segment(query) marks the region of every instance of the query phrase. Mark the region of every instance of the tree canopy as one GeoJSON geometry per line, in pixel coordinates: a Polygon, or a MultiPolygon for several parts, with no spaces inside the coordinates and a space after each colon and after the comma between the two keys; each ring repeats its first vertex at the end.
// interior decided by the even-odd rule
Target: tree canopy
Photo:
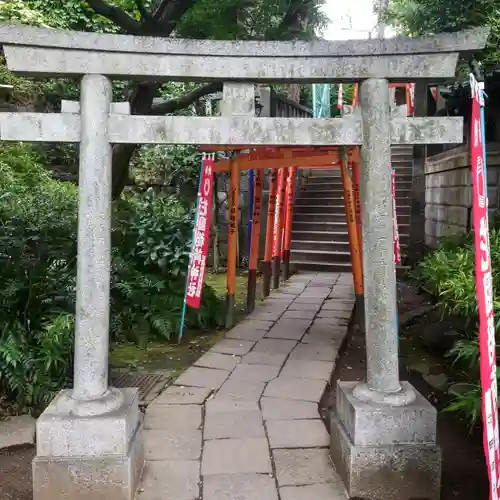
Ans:
{"type": "Polygon", "coordinates": [[[446,32],[458,31],[480,26],[490,26],[491,34],[486,49],[477,57],[487,64],[498,64],[500,60],[500,0],[392,0],[387,15],[387,21],[398,29],[401,33],[413,36],[425,35],[446,32]]]}
{"type": "MultiPolygon", "coordinates": [[[[259,40],[313,39],[326,24],[327,20],[321,9],[325,0],[114,0],[113,3],[102,0],[12,0],[8,2],[0,1],[0,20],[14,21],[33,25],[93,32],[118,33],[147,36],[196,38],[200,39],[259,40]]],[[[154,83],[117,85],[119,89],[130,102],[132,114],[144,114],[161,115],[181,112],[205,96],[221,90],[222,82],[214,82],[205,85],[173,84],[162,85],[154,83]],[[162,97],[161,102],[154,102],[155,97],[162,97]]],[[[128,144],[113,146],[113,197],[118,197],[127,183],[130,162],[138,146],[128,144]]]]}

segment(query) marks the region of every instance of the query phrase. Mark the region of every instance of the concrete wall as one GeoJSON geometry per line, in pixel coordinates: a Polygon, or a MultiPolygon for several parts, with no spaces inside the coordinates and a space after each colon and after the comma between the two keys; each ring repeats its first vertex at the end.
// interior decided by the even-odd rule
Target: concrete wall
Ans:
{"type": "MultiPolygon", "coordinates": [[[[425,166],[425,231],[426,245],[430,247],[436,247],[442,237],[462,234],[472,229],[472,180],[470,154],[467,146],[461,146],[452,150],[427,158],[425,166]]],[[[490,215],[499,210],[500,164],[500,143],[492,143],[487,146],[487,160],[488,194],[490,215]]]]}

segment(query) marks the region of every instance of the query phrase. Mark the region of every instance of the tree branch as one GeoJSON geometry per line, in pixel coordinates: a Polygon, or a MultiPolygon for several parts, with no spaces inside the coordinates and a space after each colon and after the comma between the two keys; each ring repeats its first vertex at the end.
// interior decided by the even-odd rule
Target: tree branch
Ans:
{"type": "Polygon", "coordinates": [[[123,10],[115,6],[109,4],[104,0],[87,0],[88,5],[98,14],[112,21],[129,34],[138,35],[141,31],[141,23],[132,18],[130,15],[123,10]]]}
{"type": "Polygon", "coordinates": [[[153,16],[158,25],[158,29],[164,37],[170,35],[183,15],[196,4],[198,0],[163,0],[153,16]]]}
{"type": "Polygon", "coordinates": [[[151,21],[153,18],[152,13],[148,12],[144,5],[143,0],[135,0],[135,4],[141,16],[144,20],[151,21]]]}
{"type": "Polygon", "coordinates": [[[218,92],[222,90],[222,82],[214,82],[209,84],[199,87],[188,93],[180,97],[163,102],[152,107],[149,114],[154,115],[163,115],[175,112],[176,111],[188,107],[202,97],[218,92]]]}

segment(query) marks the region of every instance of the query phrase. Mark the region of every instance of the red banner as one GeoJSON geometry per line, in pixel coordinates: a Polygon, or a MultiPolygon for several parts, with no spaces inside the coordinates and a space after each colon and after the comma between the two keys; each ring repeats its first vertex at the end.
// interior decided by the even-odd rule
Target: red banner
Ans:
{"type": "Polygon", "coordinates": [[[342,110],[343,108],[343,85],[341,84],[339,84],[338,95],[337,109],[342,110]]]}
{"type": "Polygon", "coordinates": [[[283,213],[284,209],[286,189],[286,181],[285,177],[287,174],[287,168],[280,168],[278,171],[278,187],[276,199],[276,208],[274,217],[273,238],[272,257],[281,257],[282,231],[283,213]]]}
{"type": "Polygon", "coordinates": [[[483,134],[484,129],[482,121],[481,108],[483,104],[482,89],[471,74],[472,106],[470,149],[471,154],[473,197],[473,218],[475,254],[476,293],[478,304],[479,327],[480,363],[480,373],[482,393],[483,441],[490,483],[490,500],[497,500],[499,496],[499,483],[498,479],[500,459],[499,450],[498,415],[496,365],[496,348],[492,274],[490,252],[488,214],[487,181],[484,153],[483,134]]]}
{"type": "Polygon", "coordinates": [[[393,223],[394,231],[393,240],[394,246],[395,264],[397,265],[401,264],[400,240],[399,236],[399,232],[397,219],[396,202],[396,174],[394,170],[392,172],[392,193],[393,215],[393,223]]]}
{"type": "Polygon", "coordinates": [[[201,300],[208,256],[210,228],[213,194],[213,169],[214,159],[204,157],[199,187],[197,208],[193,236],[193,240],[188,273],[186,297],[186,304],[190,307],[195,308],[199,308],[201,304],[201,300]]]}

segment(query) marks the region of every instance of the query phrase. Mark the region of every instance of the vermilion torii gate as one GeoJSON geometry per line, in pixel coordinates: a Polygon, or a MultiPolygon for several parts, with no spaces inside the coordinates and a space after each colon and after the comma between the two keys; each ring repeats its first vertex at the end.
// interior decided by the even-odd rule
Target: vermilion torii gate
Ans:
{"type": "Polygon", "coordinates": [[[363,258],[367,360],[367,382],[341,382],[337,390],[337,409],[332,418],[332,457],[351,497],[403,500],[439,497],[440,457],[435,441],[436,411],[410,385],[399,381],[391,181],[391,144],[462,143],[463,132],[462,118],[403,118],[390,116],[388,82],[435,82],[454,77],[458,55],[485,47],[487,31],[478,30],[418,39],[359,40],[336,42],[223,42],[65,32],[21,26],[0,26],[0,37],[9,69],[24,75],[82,77],[79,111],[49,114],[27,113],[0,113],[0,140],[10,141],[80,142],[78,253],[74,389],[61,392],[37,421],[37,452],[33,471],[35,500],[132,499],[143,465],[142,426],[136,389],[117,390],[108,386],[110,246],[111,214],[111,144],[143,143],[268,146],[361,146],[361,189],[363,228],[363,258]],[[119,106],[113,106],[110,78],[145,80],[223,81],[223,117],[147,116],[120,114],[119,106]],[[360,114],[337,119],[254,117],[254,83],[277,82],[320,83],[359,81],[360,114]]]}

